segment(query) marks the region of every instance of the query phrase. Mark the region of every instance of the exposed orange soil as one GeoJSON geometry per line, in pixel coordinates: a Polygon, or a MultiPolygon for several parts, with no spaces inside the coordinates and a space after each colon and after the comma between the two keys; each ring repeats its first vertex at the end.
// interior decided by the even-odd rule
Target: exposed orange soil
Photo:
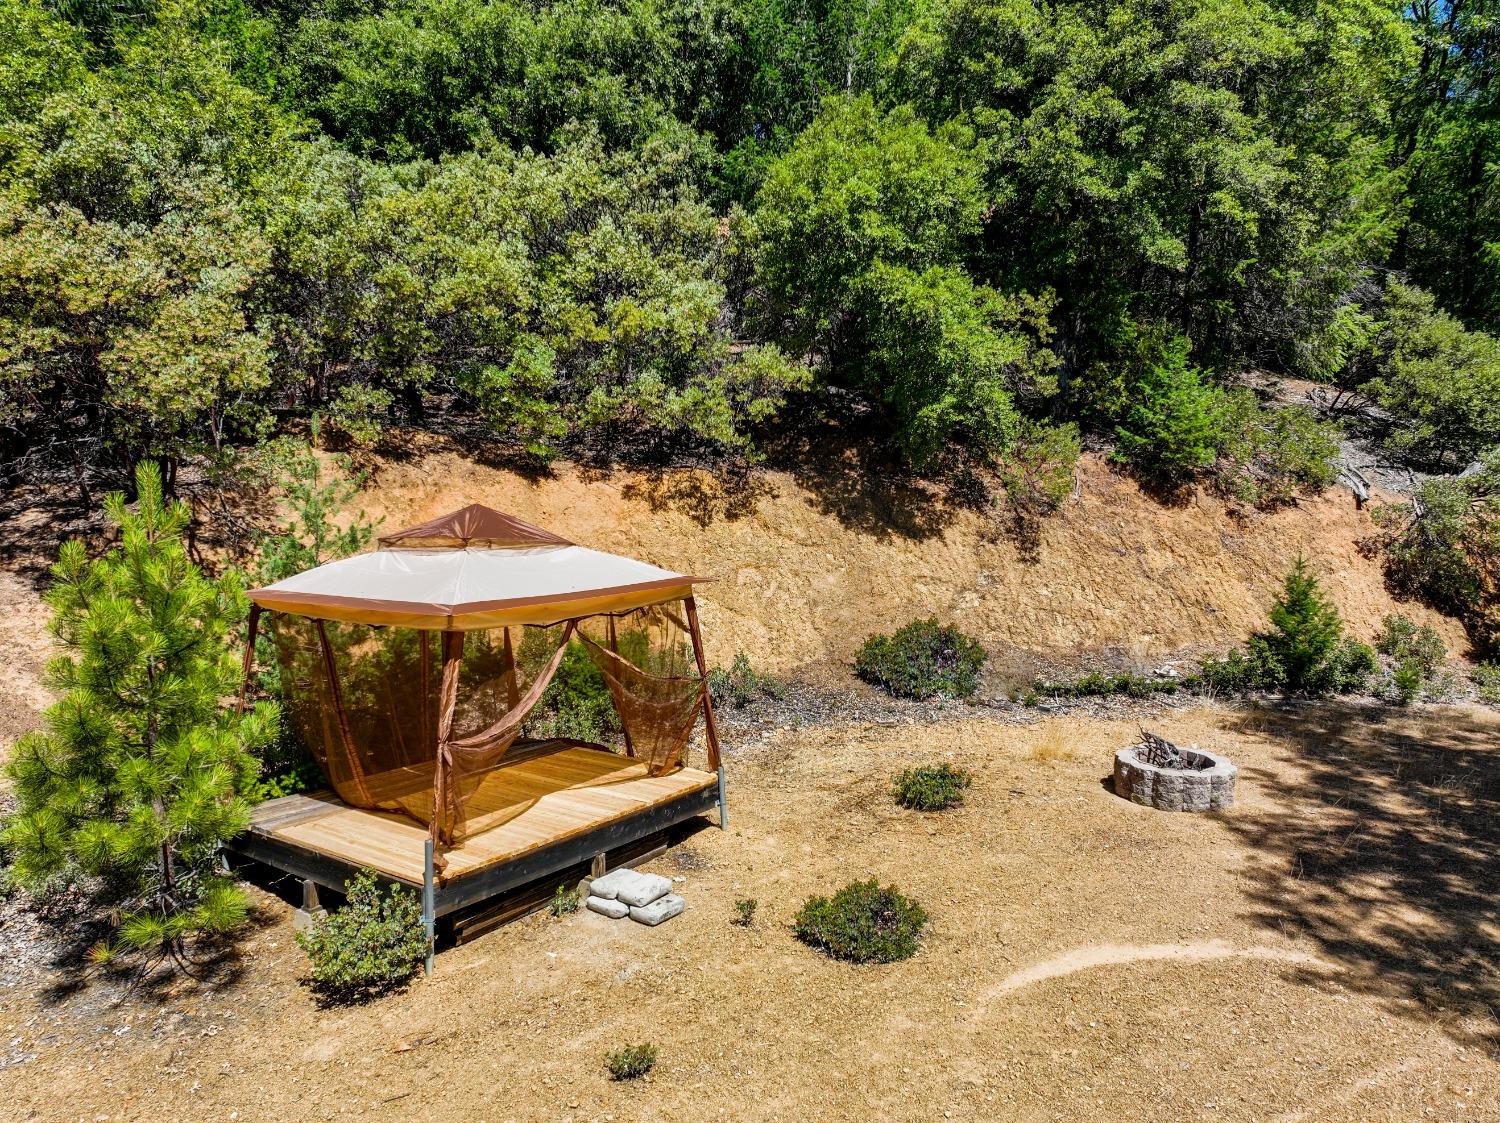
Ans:
{"type": "Polygon", "coordinates": [[[295,981],[302,967],[285,904],[265,897],[233,980],[216,989],[179,982],[104,1005],[95,990],[39,996],[45,979],[28,978],[0,993],[0,1041],[18,1062],[3,1072],[7,1119],[148,1121],[369,1119],[450,1121],[829,1120],[1181,1121],[1350,1123],[1500,1120],[1499,929],[1495,898],[1500,717],[1472,710],[1425,708],[1413,714],[1333,705],[1284,711],[1209,707],[1146,717],[1154,730],[1230,753],[1242,766],[1239,807],[1221,816],[1170,816],[1122,802],[1100,786],[1114,748],[1131,738],[1136,722],[1062,718],[1025,726],[980,719],[923,727],[851,726],[777,731],[732,749],[732,830],[707,829],[651,868],[680,877],[688,912],[658,930],[582,913],[559,921],[539,915],[440,954],[436,976],[368,1007],[320,1011],[295,981]],[[806,895],[874,875],[925,902],[933,918],[920,954],[903,964],[858,967],[832,961],[796,942],[787,923],[806,895]],[[935,816],[897,809],[888,796],[889,776],[905,764],[948,758],[976,773],[967,805],[935,816]],[[610,1083],[602,1065],[606,1050],[645,1039],[661,1047],[657,1070],[636,1084],[610,1083]],[[762,901],[755,928],[730,926],[735,898],[762,901]]]}
{"type": "Polygon", "coordinates": [[[1239,641],[1259,625],[1292,559],[1302,551],[1317,568],[1357,636],[1373,637],[1384,614],[1397,610],[1438,627],[1454,650],[1464,649],[1463,631],[1453,622],[1415,605],[1397,605],[1383,587],[1378,560],[1362,556],[1357,544],[1375,529],[1347,491],[1337,489],[1273,513],[1231,512],[1222,501],[1199,493],[1177,507],[1164,506],[1094,455],[1081,462],[1079,495],[1043,524],[1035,561],[1028,561],[995,517],[945,507],[922,490],[873,483],[837,462],[814,473],[763,472],[738,490],[701,471],[596,474],[561,465],[551,477],[530,479],[438,447],[404,462],[382,461],[362,502],[392,530],[474,500],[508,511],[588,545],[716,579],[702,594],[707,642],[714,661],[726,662],[743,648],[755,664],[778,672],[825,660],[846,661],[868,635],[932,613],[958,622],[1003,658],[1009,650],[1060,657],[1115,648],[1126,661],[1239,641]]]}

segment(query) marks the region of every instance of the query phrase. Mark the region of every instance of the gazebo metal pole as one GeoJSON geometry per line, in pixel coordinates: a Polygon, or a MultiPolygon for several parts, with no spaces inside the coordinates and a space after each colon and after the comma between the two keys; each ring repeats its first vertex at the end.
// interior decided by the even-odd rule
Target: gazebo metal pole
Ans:
{"type": "Polygon", "coordinates": [[[436,912],[435,901],[434,842],[430,837],[424,841],[424,879],[422,901],[422,918],[426,940],[425,974],[431,976],[434,964],[436,912]]]}
{"type": "Polygon", "coordinates": [[[708,682],[708,674],[695,598],[690,595],[684,600],[696,662],[700,675],[703,709],[705,720],[705,732],[710,760],[715,769],[717,777],[720,828],[727,830],[728,822],[725,767],[723,763],[716,722],[708,682]]]}

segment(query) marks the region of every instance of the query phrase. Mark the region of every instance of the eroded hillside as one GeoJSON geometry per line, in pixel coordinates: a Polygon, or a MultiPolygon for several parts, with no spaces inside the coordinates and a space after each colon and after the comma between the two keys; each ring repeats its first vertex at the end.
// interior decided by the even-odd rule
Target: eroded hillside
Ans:
{"type": "Polygon", "coordinates": [[[1342,488],[1273,513],[1232,511],[1216,498],[1199,494],[1178,506],[1165,506],[1096,457],[1084,457],[1077,496],[1043,524],[1034,551],[1023,549],[996,518],[942,504],[933,494],[873,481],[835,462],[815,473],[764,472],[737,486],[697,471],[598,474],[563,465],[544,478],[527,478],[438,447],[402,462],[383,462],[374,474],[364,505],[390,528],[420,521],[466,502],[483,502],[540,524],[587,545],[715,578],[701,596],[712,657],[723,662],[743,648],[757,664],[779,671],[848,658],[867,635],[928,614],[959,620],[1006,664],[1012,654],[1063,657],[1113,650],[1131,660],[1235,642],[1263,623],[1266,608],[1293,558],[1301,551],[1316,565],[1356,634],[1368,640],[1385,614],[1398,609],[1440,629],[1452,649],[1464,650],[1459,625],[1415,605],[1397,605],[1383,586],[1379,561],[1362,555],[1358,546],[1375,528],[1342,488]]]}

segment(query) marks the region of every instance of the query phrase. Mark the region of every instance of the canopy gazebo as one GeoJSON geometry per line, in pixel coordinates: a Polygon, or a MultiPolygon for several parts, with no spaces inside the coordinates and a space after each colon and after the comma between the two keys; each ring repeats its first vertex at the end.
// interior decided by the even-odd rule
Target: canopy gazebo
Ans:
{"type": "Polygon", "coordinates": [[[236,852],[337,890],[359,867],[370,867],[386,879],[422,888],[429,938],[439,917],[592,861],[596,873],[613,854],[716,806],[725,827],[724,780],[693,586],[703,579],[585,548],[493,509],[473,505],[381,538],[376,550],[323,565],[252,592],[246,681],[264,614],[275,646],[287,722],[318,762],[331,790],[270,800],[254,809],[250,830],[232,845],[236,852]],[[566,658],[594,666],[607,686],[619,742],[617,749],[538,720],[537,706],[566,658]],[[687,768],[682,758],[701,714],[708,769],[687,768]]]}

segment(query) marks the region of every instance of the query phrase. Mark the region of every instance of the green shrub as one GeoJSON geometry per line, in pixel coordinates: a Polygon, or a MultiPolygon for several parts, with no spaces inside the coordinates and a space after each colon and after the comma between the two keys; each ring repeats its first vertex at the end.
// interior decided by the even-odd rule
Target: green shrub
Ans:
{"type": "Polygon", "coordinates": [[[1298,490],[1316,492],[1334,484],[1336,477],[1335,459],[1339,451],[1337,427],[1316,418],[1311,412],[1298,406],[1266,407],[1248,389],[1226,393],[1221,400],[1218,459],[1213,472],[1220,492],[1248,503],[1267,505],[1290,500],[1298,490]]]}
{"type": "Polygon", "coordinates": [[[793,921],[794,934],[804,942],[834,957],[854,962],[892,962],[909,958],[917,951],[921,934],[928,921],[926,910],[893,887],[883,888],[873,879],[867,882],[853,882],[830,897],[815,896],[808,899],[793,921]]]}
{"type": "Polygon", "coordinates": [[[339,1002],[355,1001],[381,994],[401,986],[421,968],[428,950],[417,893],[392,885],[383,893],[373,870],[365,869],[346,885],[346,904],[295,937],[311,961],[312,988],[324,998],[339,1002]]]}
{"type": "Polygon", "coordinates": [[[1200,680],[1211,688],[1228,694],[1257,690],[1278,690],[1310,696],[1349,693],[1361,688],[1377,667],[1374,651],[1368,645],[1343,637],[1343,622],[1335,606],[1323,593],[1318,580],[1300,556],[1284,581],[1283,591],[1269,613],[1271,629],[1252,636],[1244,650],[1232,649],[1223,660],[1208,658],[1201,662],[1200,680]]]}
{"type": "Polygon", "coordinates": [[[550,914],[555,917],[559,917],[577,912],[581,905],[581,895],[576,887],[570,888],[565,885],[559,885],[548,907],[550,914]]]}
{"type": "Polygon", "coordinates": [[[1446,648],[1439,634],[1428,625],[1419,626],[1401,614],[1389,614],[1383,618],[1381,633],[1377,637],[1375,645],[1377,651],[1399,662],[1414,661],[1426,676],[1433,674],[1446,658],[1446,648]]]}
{"type": "Polygon", "coordinates": [[[616,1081],[623,1081],[637,1079],[649,1073],[654,1067],[658,1058],[658,1049],[654,1044],[641,1043],[623,1047],[606,1055],[605,1062],[611,1078],[616,1081]]]}
{"type": "Polygon", "coordinates": [[[1126,672],[1112,673],[1093,671],[1073,680],[1036,680],[1031,689],[1035,694],[1061,698],[1103,697],[1122,695],[1133,698],[1144,698],[1160,693],[1169,694],[1196,687],[1200,681],[1198,676],[1192,675],[1175,678],[1155,678],[1126,672]]]}
{"type": "MultiPolygon", "coordinates": [[[[528,728],[533,736],[568,738],[595,743],[606,744],[620,734],[621,725],[607,681],[582,641],[571,640],[552,680],[528,720],[528,728]]],[[[522,662],[533,653],[528,649],[548,642],[549,634],[541,630],[528,630],[520,653],[522,662]]]]}
{"type": "Polygon", "coordinates": [[[1414,658],[1408,658],[1399,663],[1392,673],[1392,682],[1399,704],[1406,705],[1416,699],[1420,694],[1427,677],[1420,662],[1414,658]]]}
{"type": "Polygon", "coordinates": [[[1471,677],[1481,700],[1492,705],[1500,705],[1500,663],[1481,663],[1472,668],[1471,677]]]}
{"type": "Polygon", "coordinates": [[[737,899],[734,904],[734,915],[731,920],[732,925],[748,928],[753,926],[755,916],[758,909],[758,899],[737,899]]]}
{"type": "Polygon", "coordinates": [[[982,645],[953,626],[941,626],[935,618],[911,622],[891,635],[872,636],[859,651],[854,665],[861,678],[895,695],[919,700],[941,695],[962,698],[972,696],[979,687],[979,676],[987,657],[982,645]]]}
{"type": "Polygon", "coordinates": [[[715,668],[710,671],[708,681],[711,694],[716,706],[740,709],[760,700],[777,700],[784,696],[785,688],[781,682],[769,675],[754,671],[746,653],[739,652],[729,668],[715,668]]]}
{"type": "Polygon", "coordinates": [[[906,769],[894,778],[893,796],[900,805],[909,809],[928,811],[946,809],[963,803],[965,790],[972,785],[972,775],[945,762],[938,765],[906,769]]]}

